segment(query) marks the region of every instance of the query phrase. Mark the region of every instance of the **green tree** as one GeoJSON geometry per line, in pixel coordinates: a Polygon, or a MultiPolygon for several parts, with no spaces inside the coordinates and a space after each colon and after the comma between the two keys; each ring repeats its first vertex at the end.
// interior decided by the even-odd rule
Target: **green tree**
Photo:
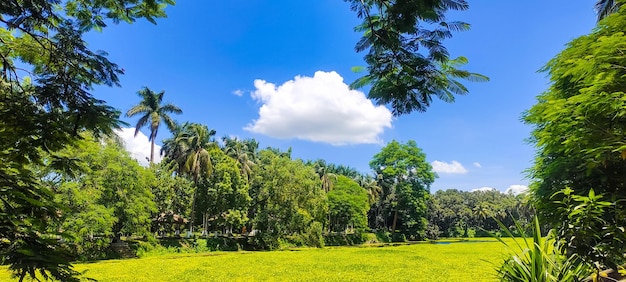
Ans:
{"type": "Polygon", "coordinates": [[[163,97],[165,93],[164,90],[158,93],[154,92],[147,87],[143,88],[136,93],[143,99],[136,105],[127,111],[126,116],[131,117],[138,115],[142,115],[136,124],[135,137],[139,133],[141,128],[148,125],[150,130],[149,140],[151,141],[151,148],[150,163],[152,164],[154,160],[154,147],[157,134],[162,121],[164,121],[167,127],[172,131],[174,131],[176,125],[173,119],[169,116],[170,113],[181,114],[182,110],[173,104],[169,103],[163,105],[163,97]]]}
{"type": "Polygon", "coordinates": [[[44,168],[44,183],[48,184],[55,193],[55,201],[67,208],[61,215],[62,219],[61,224],[53,228],[59,228],[71,235],[68,240],[76,253],[80,257],[84,259],[99,259],[104,258],[106,248],[114,237],[118,241],[121,234],[149,235],[152,216],[156,209],[150,189],[154,184],[155,179],[153,174],[147,169],[140,166],[121,145],[111,138],[103,139],[95,139],[83,133],[83,138],[74,145],[58,152],[60,155],[70,156],[79,160],[75,169],[70,172],[56,170],[50,166],[44,168]]]}
{"type": "Polygon", "coordinates": [[[416,111],[424,112],[429,107],[434,96],[446,102],[453,102],[456,95],[468,94],[468,89],[456,79],[464,79],[472,81],[487,81],[487,77],[457,68],[467,63],[467,58],[461,57],[450,59],[448,51],[443,45],[443,40],[452,37],[452,32],[469,30],[470,24],[456,21],[446,21],[445,14],[449,11],[462,11],[470,8],[465,0],[456,1],[440,0],[433,1],[417,0],[394,1],[372,0],[345,0],[351,4],[351,8],[363,22],[354,29],[363,32],[363,36],[354,49],[358,52],[368,51],[364,58],[367,65],[367,74],[350,85],[356,89],[370,84],[369,98],[380,104],[390,104],[395,115],[407,114],[416,111]]]}
{"type": "Polygon", "coordinates": [[[195,189],[192,197],[190,227],[190,232],[192,234],[196,217],[196,204],[201,181],[210,177],[213,171],[213,165],[209,151],[218,145],[214,142],[213,137],[216,133],[214,130],[209,130],[206,125],[191,123],[185,123],[183,126],[174,130],[175,134],[173,138],[164,140],[164,145],[167,161],[175,164],[179,174],[190,176],[193,181],[195,189]]]}
{"type": "Polygon", "coordinates": [[[239,165],[237,161],[229,157],[217,147],[212,147],[209,152],[213,160],[213,170],[210,176],[200,186],[205,188],[200,190],[198,201],[199,209],[204,212],[203,220],[204,232],[206,234],[210,219],[214,227],[219,228],[226,233],[232,233],[233,228],[241,228],[248,220],[247,213],[250,202],[249,189],[248,181],[240,172],[239,165]]]}
{"type": "Polygon", "coordinates": [[[412,238],[423,238],[426,225],[427,202],[430,186],[434,182],[436,175],[433,171],[424,154],[414,141],[410,140],[405,145],[394,140],[386,145],[380,152],[375,155],[369,166],[380,175],[383,182],[383,195],[378,205],[385,208],[383,215],[386,223],[391,216],[391,231],[395,233],[398,222],[402,233],[412,238]]]}
{"type": "MultiPolygon", "coordinates": [[[[307,166],[300,160],[292,160],[273,150],[261,150],[259,156],[259,162],[256,166],[250,192],[253,198],[253,229],[261,231],[256,237],[260,246],[271,249],[278,248],[280,240],[284,240],[293,235],[307,237],[321,232],[322,224],[325,220],[327,213],[327,198],[321,187],[321,183],[318,176],[311,167],[307,166]]],[[[318,246],[323,242],[308,242],[318,246]]]]}
{"type": "MultiPolygon", "coordinates": [[[[119,112],[94,97],[90,91],[97,85],[118,85],[121,69],[107,59],[105,52],[90,50],[82,39],[87,31],[104,29],[106,21],[131,23],[139,19],[144,18],[154,23],[156,18],[165,16],[164,9],[166,5],[173,4],[173,0],[141,0],[95,1],[76,0],[60,1],[37,0],[29,1],[16,0],[0,2],[0,121],[0,196],[1,200],[0,209],[0,255],[16,276],[23,280],[26,276],[34,277],[38,271],[44,279],[53,278],[68,281],[75,280],[75,272],[71,269],[70,258],[58,244],[55,234],[49,234],[49,225],[58,219],[58,212],[64,208],[54,204],[52,191],[40,184],[29,164],[38,165],[42,164],[42,151],[54,153],[77,140],[79,133],[86,130],[98,134],[111,134],[113,128],[119,125],[119,112]]],[[[54,164],[60,168],[71,166],[72,160],[57,158],[54,164]]]]}
{"type": "Polygon", "coordinates": [[[534,126],[531,140],[537,148],[535,163],[530,172],[533,181],[531,188],[535,206],[544,220],[558,229],[558,238],[567,241],[568,252],[577,254],[587,261],[613,266],[623,260],[623,255],[626,250],[626,212],[626,180],[623,175],[626,170],[626,142],[623,135],[626,130],[626,101],[624,97],[626,82],[626,10],[623,8],[601,20],[591,34],[579,37],[570,42],[565,49],[548,63],[543,70],[548,73],[551,83],[549,89],[537,97],[538,102],[523,116],[526,122],[534,126]]]}
{"type": "Polygon", "coordinates": [[[329,206],[330,222],[329,221],[330,230],[338,232],[345,232],[351,227],[357,231],[364,230],[367,226],[367,214],[369,207],[367,192],[360,185],[346,176],[340,175],[334,181],[334,189],[327,193],[329,206]]]}
{"type": "Polygon", "coordinates": [[[229,156],[238,162],[239,164],[241,175],[244,176],[247,181],[250,181],[252,177],[252,169],[255,165],[256,155],[258,148],[258,144],[255,139],[239,140],[236,138],[225,137],[222,139],[224,143],[223,151],[229,156]]]}

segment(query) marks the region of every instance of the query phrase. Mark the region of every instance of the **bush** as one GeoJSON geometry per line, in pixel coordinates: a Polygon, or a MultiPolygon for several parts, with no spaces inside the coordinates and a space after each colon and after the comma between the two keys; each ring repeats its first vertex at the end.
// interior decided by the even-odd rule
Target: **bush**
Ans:
{"type": "Polygon", "coordinates": [[[307,228],[304,234],[302,234],[303,241],[305,245],[320,248],[324,246],[323,227],[321,223],[316,221],[315,221],[307,228]]]}
{"type": "Polygon", "coordinates": [[[378,241],[384,243],[388,243],[392,242],[391,233],[387,231],[382,230],[378,230],[375,234],[378,241]]]}
{"type": "Polygon", "coordinates": [[[395,232],[392,237],[392,242],[406,242],[407,240],[405,234],[399,232],[395,232]]]}

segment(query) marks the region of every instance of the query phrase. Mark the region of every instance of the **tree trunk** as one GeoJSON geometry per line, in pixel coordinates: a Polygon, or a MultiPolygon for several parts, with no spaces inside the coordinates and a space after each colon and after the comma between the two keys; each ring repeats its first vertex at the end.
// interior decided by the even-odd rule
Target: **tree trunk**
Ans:
{"type": "Polygon", "coordinates": [[[189,231],[191,236],[193,235],[193,231],[195,215],[195,205],[197,194],[197,178],[194,177],[194,191],[192,199],[192,207],[190,223],[190,231],[189,231]]]}
{"type": "Polygon", "coordinates": [[[149,159],[150,164],[153,164],[154,156],[155,137],[153,134],[151,140],[152,141],[151,144],[151,150],[150,161],[149,159]]]}
{"type": "Polygon", "coordinates": [[[394,212],[394,216],[392,224],[392,234],[395,234],[397,219],[398,212],[397,209],[394,212]]]}

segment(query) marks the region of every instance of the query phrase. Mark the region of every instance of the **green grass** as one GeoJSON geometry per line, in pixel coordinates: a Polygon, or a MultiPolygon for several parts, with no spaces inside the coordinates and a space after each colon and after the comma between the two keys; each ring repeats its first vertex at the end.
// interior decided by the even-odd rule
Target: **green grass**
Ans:
{"type": "MultiPolygon", "coordinates": [[[[500,263],[506,251],[501,243],[491,239],[485,239],[489,242],[472,242],[445,244],[423,244],[377,247],[338,247],[318,249],[301,249],[289,251],[257,252],[215,252],[199,254],[187,254],[151,256],[139,259],[113,260],[92,263],[76,264],[75,268],[80,271],[88,270],[85,276],[103,281],[269,281],[497,281],[495,274],[495,265],[500,263]]],[[[0,268],[0,281],[13,281],[5,268],[0,268]]]]}

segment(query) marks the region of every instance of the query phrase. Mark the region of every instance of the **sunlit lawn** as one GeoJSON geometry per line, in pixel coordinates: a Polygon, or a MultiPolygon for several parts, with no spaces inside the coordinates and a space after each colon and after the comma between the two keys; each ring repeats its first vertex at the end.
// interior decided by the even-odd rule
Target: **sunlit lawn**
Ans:
{"type": "MultiPolygon", "coordinates": [[[[494,266],[502,260],[505,250],[502,244],[492,239],[485,239],[489,242],[472,242],[445,244],[424,244],[378,247],[339,247],[319,249],[303,249],[288,251],[258,252],[214,252],[201,254],[173,255],[164,255],[138,259],[114,260],[74,265],[78,271],[88,270],[85,276],[102,281],[266,281],[450,281],[496,281],[494,266]]],[[[5,267],[0,272],[0,281],[12,281],[5,267]]]]}

